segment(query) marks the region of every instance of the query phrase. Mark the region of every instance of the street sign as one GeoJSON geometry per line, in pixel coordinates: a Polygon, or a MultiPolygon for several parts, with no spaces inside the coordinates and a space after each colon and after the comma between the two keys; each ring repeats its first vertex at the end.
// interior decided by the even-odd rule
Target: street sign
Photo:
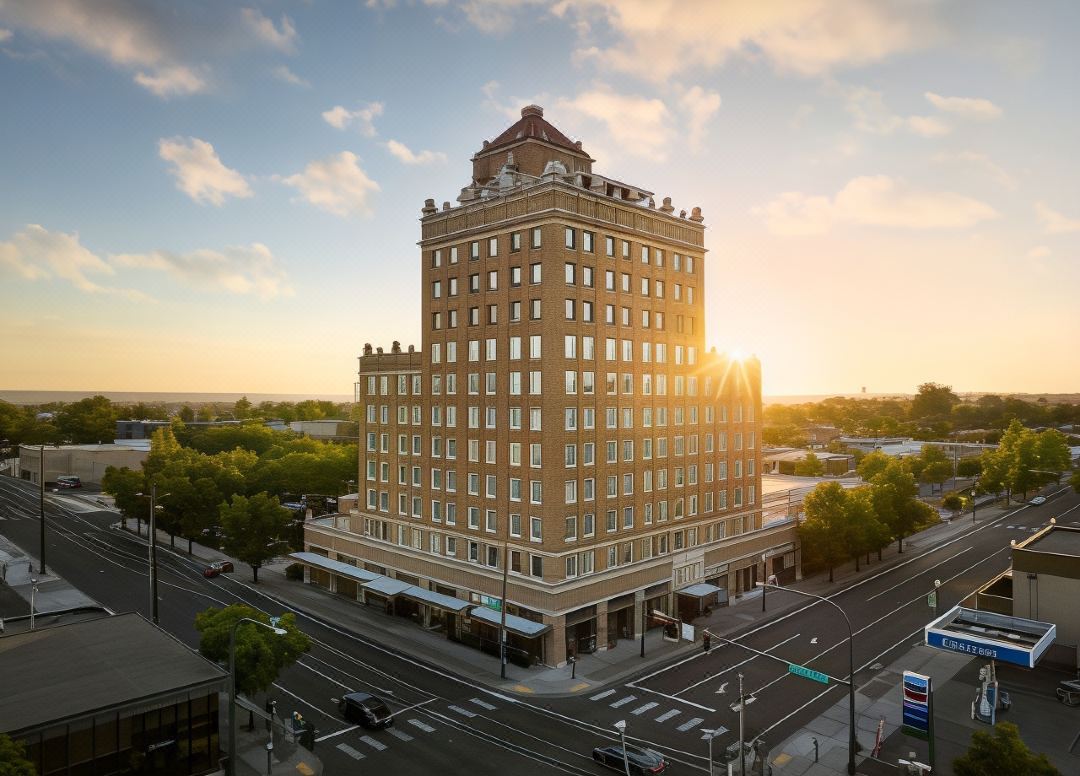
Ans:
{"type": "Polygon", "coordinates": [[[933,591],[928,594],[927,599],[928,607],[932,609],[937,609],[937,591],[933,591]]]}
{"type": "Polygon", "coordinates": [[[788,672],[823,684],[829,684],[829,676],[823,673],[800,665],[788,663],[788,672]]]}

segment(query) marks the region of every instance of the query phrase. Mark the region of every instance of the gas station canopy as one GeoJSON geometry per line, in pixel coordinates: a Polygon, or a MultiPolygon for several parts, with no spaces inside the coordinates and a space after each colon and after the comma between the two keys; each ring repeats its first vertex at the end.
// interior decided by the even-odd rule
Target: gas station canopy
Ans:
{"type": "Polygon", "coordinates": [[[1056,637],[1055,624],[960,607],[955,607],[924,627],[925,642],[927,646],[1032,668],[1056,637]]]}

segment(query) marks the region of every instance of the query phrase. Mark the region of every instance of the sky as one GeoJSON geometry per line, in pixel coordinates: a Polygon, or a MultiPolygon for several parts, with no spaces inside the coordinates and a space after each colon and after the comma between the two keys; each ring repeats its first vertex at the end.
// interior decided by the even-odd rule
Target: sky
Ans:
{"type": "Polygon", "coordinates": [[[760,357],[766,395],[911,392],[928,380],[962,391],[1080,392],[1080,156],[1077,151],[1080,3],[889,0],[309,0],[162,2],[127,0],[0,0],[0,389],[351,394],[362,345],[420,344],[419,223],[424,198],[453,202],[471,174],[470,157],[533,104],[596,159],[596,172],[671,197],[677,210],[701,206],[706,224],[706,339],[710,346],[760,357]]]}

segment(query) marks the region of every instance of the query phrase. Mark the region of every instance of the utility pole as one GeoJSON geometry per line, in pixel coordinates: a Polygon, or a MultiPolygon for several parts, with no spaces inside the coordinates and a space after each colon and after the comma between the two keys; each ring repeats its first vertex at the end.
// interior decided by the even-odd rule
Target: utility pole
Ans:
{"type": "Polygon", "coordinates": [[[40,543],[39,574],[46,575],[46,565],[45,561],[46,551],[45,526],[45,491],[44,466],[45,446],[44,442],[40,447],[39,472],[39,483],[40,487],[39,500],[40,532],[40,543]]]}
{"type": "Polygon", "coordinates": [[[737,711],[739,715],[739,755],[740,765],[739,776],[745,776],[745,729],[744,725],[745,711],[745,707],[756,699],[752,696],[745,696],[743,690],[743,673],[738,673],[739,691],[739,701],[731,707],[733,711],[737,711]]]}
{"type": "MultiPolygon", "coordinates": [[[[508,539],[504,539],[503,553],[502,596],[500,607],[500,631],[499,635],[500,645],[499,653],[500,659],[500,678],[506,680],[506,664],[507,660],[506,649],[506,631],[508,572],[509,565],[508,548],[508,539]]],[[[509,532],[509,519],[507,519],[507,532],[509,532]]]]}
{"type": "Polygon", "coordinates": [[[149,527],[149,555],[150,577],[151,611],[153,624],[157,625],[159,621],[158,608],[158,592],[156,546],[156,522],[155,518],[156,504],[156,483],[151,483],[149,527]]]}

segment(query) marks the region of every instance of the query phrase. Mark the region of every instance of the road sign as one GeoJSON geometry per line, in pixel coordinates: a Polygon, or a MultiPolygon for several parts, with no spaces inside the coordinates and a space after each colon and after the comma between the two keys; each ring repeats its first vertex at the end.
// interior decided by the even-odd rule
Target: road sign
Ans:
{"type": "Polygon", "coordinates": [[[907,671],[903,671],[903,696],[902,727],[904,734],[928,740],[930,736],[931,724],[931,700],[932,689],[930,677],[907,671]]]}
{"type": "Polygon", "coordinates": [[[932,609],[937,609],[937,591],[932,591],[927,595],[927,599],[928,607],[932,609]]]}
{"type": "Polygon", "coordinates": [[[823,673],[800,665],[788,663],[788,672],[795,675],[825,684],[829,684],[829,677],[823,673]]]}

